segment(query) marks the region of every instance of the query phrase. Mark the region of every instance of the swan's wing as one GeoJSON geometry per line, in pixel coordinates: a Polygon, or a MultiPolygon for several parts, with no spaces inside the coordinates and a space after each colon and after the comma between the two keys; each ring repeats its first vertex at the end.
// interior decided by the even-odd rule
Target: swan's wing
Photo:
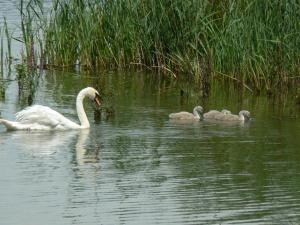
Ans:
{"type": "Polygon", "coordinates": [[[216,117],[217,120],[230,121],[239,121],[239,116],[232,114],[221,114],[216,117]]]}
{"type": "Polygon", "coordinates": [[[212,119],[215,118],[216,115],[220,114],[220,112],[216,110],[212,110],[208,111],[208,112],[203,114],[204,118],[208,119],[212,119]]]}
{"type": "Polygon", "coordinates": [[[35,106],[28,107],[21,111],[17,113],[16,114],[16,120],[21,123],[28,124],[37,124],[45,126],[52,127],[52,128],[57,126],[64,122],[66,119],[64,116],[48,107],[39,105],[33,105],[35,106]]]}
{"type": "Polygon", "coordinates": [[[169,114],[169,118],[172,119],[194,119],[195,117],[192,113],[186,112],[180,112],[178,113],[173,113],[169,114]]]}

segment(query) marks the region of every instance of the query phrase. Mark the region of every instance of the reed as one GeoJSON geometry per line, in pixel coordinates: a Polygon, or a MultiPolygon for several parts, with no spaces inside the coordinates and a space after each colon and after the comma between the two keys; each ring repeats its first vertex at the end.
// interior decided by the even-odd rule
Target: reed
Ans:
{"type": "Polygon", "coordinates": [[[35,97],[35,94],[39,84],[40,75],[37,70],[33,70],[30,66],[31,65],[23,64],[17,64],[16,67],[16,78],[18,85],[18,92],[19,100],[22,106],[26,106],[32,104],[35,97]]]}
{"type": "Polygon", "coordinates": [[[3,17],[3,21],[0,21],[0,75],[3,77],[5,65],[6,67],[8,63],[7,71],[9,74],[11,69],[12,54],[11,50],[12,34],[9,30],[7,22],[6,17],[3,17]],[[6,42],[6,46],[5,44],[6,42]]]}
{"type": "Polygon", "coordinates": [[[34,68],[37,66],[38,57],[41,59],[44,53],[43,45],[41,41],[41,33],[45,32],[43,31],[45,23],[43,8],[43,1],[39,0],[32,0],[26,1],[24,0],[20,0],[19,8],[21,19],[20,23],[21,28],[22,38],[21,42],[24,44],[25,52],[25,59],[29,67],[34,68]]]}
{"type": "Polygon", "coordinates": [[[3,76],[4,66],[4,46],[3,42],[2,29],[0,29],[0,61],[1,63],[0,68],[0,72],[1,76],[3,76]]]}
{"type": "MultiPolygon", "coordinates": [[[[213,77],[219,79],[229,79],[239,83],[250,89],[272,88],[288,82],[291,76],[299,75],[300,59],[300,28],[299,17],[300,5],[298,1],[276,0],[272,1],[256,0],[249,1],[245,0],[238,1],[234,0],[205,0],[201,1],[195,0],[184,1],[180,0],[117,0],[112,1],[94,0],[79,1],[71,0],[53,0],[52,9],[43,29],[43,41],[45,62],[50,66],[72,66],[79,64],[85,68],[105,67],[112,68],[124,68],[130,66],[138,66],[160,70],[175,77],[179,74],[187,74],[202,82],[207,82],[213,77]]],[[[21,20],[29,21],[22,25],[26,45],[30,46],[31,20],[30,13],[21,20]]],[[[27,55],[30,59],[30,49],[27,49],[27,55]]]]}
{"type": "Polygon", "coordinates": [[[4,28],[5,35],[7,42],[7,56],[6,58],[8,59],[6,59],[10,65],[12,59],[11,46],[12,37],[12,33],[10,33],[8,27],[6,17],[4,17],[4,21],[3,30],[4,28]]]}

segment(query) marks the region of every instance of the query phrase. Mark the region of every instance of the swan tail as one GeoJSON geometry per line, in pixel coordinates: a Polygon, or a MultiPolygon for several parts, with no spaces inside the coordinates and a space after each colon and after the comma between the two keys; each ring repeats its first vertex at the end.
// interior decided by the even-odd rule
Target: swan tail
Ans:
{"type": "Polygon", "coordinates": [[[16,130],[20,129],[17,122],[13,122],[8,120],[2,119],[0,119],[0,124],[3,124],[6,128],[8,130],[13,131],[11,130],[16,130]]]}
{"type": "Polygon", "coordinates": [[[0,124],[4,124],[2,125],[7,126],[7,122],[9,121],[2,119],[0,119],[0,124]]]}
{"type": "Polygon", "coordinates": [[[2,119],[0,119],[0,124],[2,124],[8,129],[11,127],[9,121],[2,119]]]}

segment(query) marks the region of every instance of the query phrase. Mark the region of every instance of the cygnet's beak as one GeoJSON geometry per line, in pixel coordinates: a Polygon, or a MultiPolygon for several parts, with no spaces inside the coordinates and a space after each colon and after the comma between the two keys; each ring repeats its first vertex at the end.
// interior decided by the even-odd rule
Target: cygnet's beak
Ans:
{"type": "Polygon", "coordinates": [[[99,107],[101,104],[102,99],[101,98],[99,94],[97,93],[96,92],[94,100],[99,107]]]}

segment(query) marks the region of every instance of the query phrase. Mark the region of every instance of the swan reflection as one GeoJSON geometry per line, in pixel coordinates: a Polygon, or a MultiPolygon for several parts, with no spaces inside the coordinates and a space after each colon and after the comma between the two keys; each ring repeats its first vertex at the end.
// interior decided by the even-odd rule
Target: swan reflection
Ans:
{"type": "Polygon", "coordinates": [[[78,133],[78,137],[77,142],[75,146],[76,152],[76,160],[79,166],[87,163],[95,163],[99,162],[99,160],[100,146],[96,144],[94,145],[89,145],[88,139],[90,135],[90,130],[88,129],[83,129],[85,130],[80,130],[78,133]]]}
{"type": "Polygon", "coordinates": [[[69,150],[74,148],[75,158],[78,165],[82,165],[88,163],[95,163],[99,162],[100,147],[97,143],[93,143],[94,138],[90,136],[90,129],[82,129],[84,130],[60,131],[50,132],[46,131],[42,132],[30,132],[26,131],[10,132],[5,135],[11,135],[10,142],[3,141],[0,145],[7,145],[11,149],[18,149],[29,154],[36,156],[50,156],[60,152],[70,152],[69,150]]]}
{"type": "Polygon", "coordinates": [[[61,132],[33,131],[34,132],[24,131],[20,131],[16,132],[10,132],[6,134],[11,134],[10,140],[14,141],[11,143],[4,143],[12,147],[16,148],[14,149],[19,149],[27,153],[32,154],[37,156],[40,155],[51,155],[60,151],[66,148],[70,145],[71,141],[75,138],[78,132],[74,131],[66,132],[61,131],[61,132]]]}

